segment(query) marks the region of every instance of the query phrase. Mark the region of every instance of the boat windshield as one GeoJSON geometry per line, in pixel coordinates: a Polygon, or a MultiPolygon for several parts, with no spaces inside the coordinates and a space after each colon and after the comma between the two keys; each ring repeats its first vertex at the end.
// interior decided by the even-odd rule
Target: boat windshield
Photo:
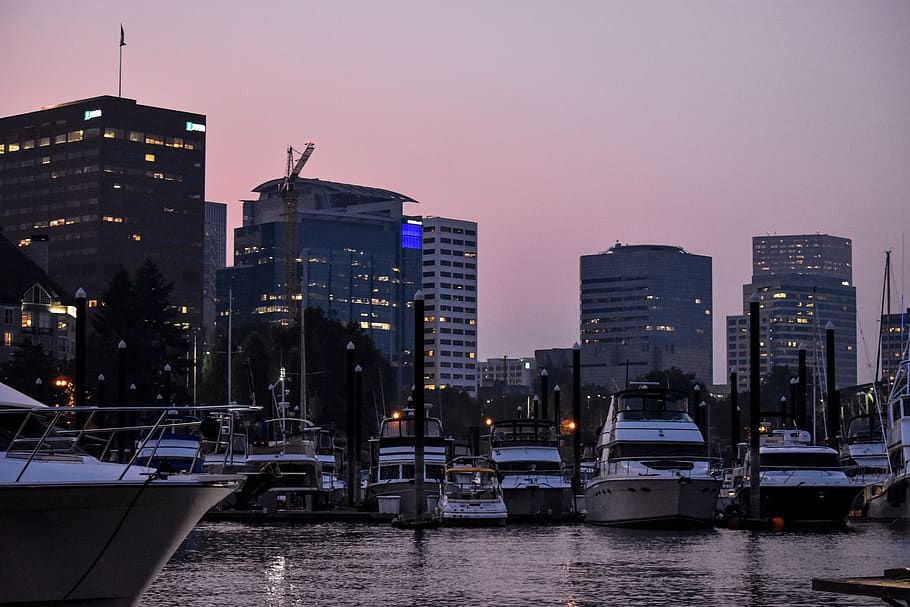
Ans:
{"type": "Polygon", "coordinates": [[[863,416],[851,420],[848,430],[847,439],[848,444],[867,443],[875,443],[884,442],[884,436],[879,418],[875,416],[863,416]]]}
{"type": "Polygon", "coordinates": [[[496,423],[491,430],[492,443],[494,447],[511,446],[545,445],[555,445],[558,439],[555,424],[547,420],[533,419],[524,419],[522,420],[513,420],[496,423]]]}
{"type": "Polygon", "coordinates": [[[617,395],[617,420],[645,420],[643,419],[686,421],[692,420],[687,413],[687,397],[684,393],[668,392],[652,392],[637,391],[617,395]]]}
{"type": "Polygon", "coordinates": [[[704,458],[706,455],[704,446],[699,444],[660,443],[622,443],[612,447],[611,459],[669,458],[682,458],[693,459],[704,458]]]}
{"type": "MultiPolygon", "coordinates": [[[[381,435],[382,438],[414,438],[416,431],[416,424],[414,418],[403,418],[401,419],[388,419],[383,421],[381,435]]],[[[437,438],[443,436],[441,424],[439,420],[435,418],[427,418],[425,421],[425,429],[424,436],[428,438],[437,438]]]]}
{"type": "Polygon", "coordinates": [[[762,452],[760,461],[762,469],[841,469],[839,459],[836,453],[822,452],[824,453],[792,452],[772,453],[762,452]]]}

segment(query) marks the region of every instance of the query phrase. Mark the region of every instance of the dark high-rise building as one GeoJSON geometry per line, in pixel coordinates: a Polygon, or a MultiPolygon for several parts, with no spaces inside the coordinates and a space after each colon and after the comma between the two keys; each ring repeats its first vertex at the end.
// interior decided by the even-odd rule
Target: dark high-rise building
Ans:
{"type": "Polygon", "coordinates": [[[614,389],[623,389],[627,378],[634,379],[651,371],[661,371],[675,367],[703,382],[712,382],[712,261],[710,257],[691,254],[676,246],[618,244],[603,253],[583,256],[580,263],[581,293],[581,347],[582,381],[614,389]]]}
{"type": "Polygon", "coordinates": [[[226,268],[227,209],[227,204],[205,201],[204,253],[203,310],[203,326],[206,328],[202,337],[209,344],[214,336],[215,323],[217,271],[226,268]]]}
{"type": "Polygon", "coordinates": [[[200,327],[202,313],[205,168],[205,116],[137,104],[135,100],[103,96],[50,107],[21,115],[0,118],[0,225],[6,238],[22,247],[38,241],[46,250],[47,273],[71,295],[80,287],[85,289],[91,305],[100,298],[114,273],[122,266],[132,272],[147,258],[155,262],[167,281],[174,283],[171,301],[178,309],[178,319],[183,328],[200,327]]]}
{"type": "MultiPolygon", "coordinates": [[[[329,318],[359,326],[394,365],[402,369],[410,360],[413,343],[413,322],[409,304],[421,286],[421,253],[420,220],[403,215],[403,204],[417,201],[389,190],[310,179],[297,179],[295,186],[297,201],[296,252],[290,257],[296,266],[292,272],[291,306],[300,306],[302,297],[306,306],[321,309],[329,318]]],[[[296,311],[288,311],[286,259],[286,206],[278,190],[283,178],[263,183],[254,190],[260,198],[243,202],[243,226],[234,230],[234,266],[218,272],[218,314],[222,318],[231,306],[234,319],[257,318],[272,323],[285,324],[296,311]]]]}
{"type": "Polygon", "coordinates": [[[753,271],[752,282],[743,286],[743,316],[727,316],[727,347],[728,367],[738,370],[740,389],[748,390],[749,344],[747,315],[750,300],[756,296],[760,302],[761,339],[760,354],[761,375],[767,375],[773,366],[788,366],[794,374],[798,367],[798,353],[801,348],[807,351],[807,362],[813,375],[823,380],[825,375],[825,330],[829,321],[835,328],[835,363],[837,387],[854,386],[857,378],[856,335],[856,295],[852,280],[852,244],[850,239],[823,234],[763,236],[753,237],[753,271]]]}

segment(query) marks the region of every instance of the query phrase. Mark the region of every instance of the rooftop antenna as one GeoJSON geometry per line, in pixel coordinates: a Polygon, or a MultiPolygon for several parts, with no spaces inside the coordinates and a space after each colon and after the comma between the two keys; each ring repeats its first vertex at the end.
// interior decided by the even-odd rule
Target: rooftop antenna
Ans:
{"type": "Polygon", "coordinates": [[[125,39],[124,28],[121,22],[120,29],[120,33],[119,52],[120,58],[119,63],[118,86],[118,97],[122,97],[122,51],[123,47],[126,46],[125,39]]]}

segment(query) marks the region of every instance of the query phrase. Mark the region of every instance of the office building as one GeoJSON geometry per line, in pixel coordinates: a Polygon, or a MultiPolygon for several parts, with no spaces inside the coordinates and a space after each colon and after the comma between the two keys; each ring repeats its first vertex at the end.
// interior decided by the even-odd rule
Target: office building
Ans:
{"type": "Polygon", "coordinates": [[[617,245],[602,253],[582,256],[580,260],[581,304],[581,350],[582,382],[614,390],[623,388],[628,380],[633,380],[651,371],[660,371],[675,367],[701,381],[710,382],[712,378],[712,270],[710,257],[691,254],[676,246],[652,245],[617,245]]]}
{"type": "Polygon", "coordinates": [[[203,322],[204,332],[202,336],[206,343],[211,343],[215,333],[217,271],[226,268],[227,204],[205,201],[203,257],[203,322]]]}
{"type": "Polygon", "coordinates": [[[288,239],[285,203],[278,190],[284,179],[273,179],[255,188],[258,199],[243,201],[243,225],[234,231],[234,266],[217,272],[218,317],[223,320],[231,307],[235,322],[248,318],[257,318],[269,323],[286,324],[299,313],[299,305],[321,309],[328,318],[357,325],[367,334],[395,367],[409,366],[413,344],[413,315],[410,303],[420,287],[421,265],[421,221],[403,214],[403,204],[417,201],[389,190],[311,179],[298,179],[294,187],[297,200],[296,253],[288,257],[286,243],[288,239]],[[293,263],[290,310],[288,304],[288,258],[293,263]]]}
{"type": "Polygon", "coordinates": [[[881,349],[880,353],[881,363],[881,378],[890,384],[895,378],[900,363],[905,360],[907,355],[908,329],[907,323],[910,322],[910,307],[904,313],[882,315],[881,349]]]}
{"type": "Polygon", "coordinates": [[[48,275],[70,294],[83,287],[91,305],[96,305],[116,271],[122,267],[133,273],[146,258],[155,262],[166,280],[174,284],[170,302],[178,309],[178,323],[185,329],[200,326],[202,310],[205,167],[205,115],[141,105],[134,100],[103,96],[67,103],[24,114],[0,118],[0,224],[7,239],[20,246],[41,246],[48,275]]]}
{"type": "Polygon", "coordinates": [[[480,377],[477,356],[477,223],[438,217],[424,217],[422,221],[423,243],[422,268],[425,309],[425,385],[429,390],[447,388],[465,391],[476,397],[480,377]]]}
{"type": "Polygon", "coordinates": [[[835,369],[838,387],[856,385],[856,295],[852,280],[852,244],[849,239],[823,234],[807,235],[761,236],[753,238],[753,271],[752,282],[743,286],[743,315],[727,317],[727,367],[737,369],[740,389],[749,389],[749,324],[747,315],[751,298],[757,297],[760,303],[761,340],[760,363],[762,377],[768,374],[773,366],[788,366],[795,375],[798,368],[798,352],[801,347],[807,351],[807,365],[812,375],[823,379],[825,372],[825,332],[828,322],[832,323],[835,331],[835,369]]]}

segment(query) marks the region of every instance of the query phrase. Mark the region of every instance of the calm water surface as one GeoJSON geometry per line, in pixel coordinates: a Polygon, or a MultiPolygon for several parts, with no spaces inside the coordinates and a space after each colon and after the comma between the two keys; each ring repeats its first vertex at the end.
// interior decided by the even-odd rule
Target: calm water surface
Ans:
{"type": "Polygon", "coordinates": [[[203,522],[194,530],[140,601],[140,606],[252,606],[369,605],[384,606],[659,605],[686,606],[884,605],[880,600],[812,591],[812,577],[881,575],[884,568],[910,565],[910,530],[869,523],[851,524],[845,532],[782,532],[714,530],[691,532],[630,531],[581,525],[543,526],[511,526],[493,529],[447,529],[408,532],[383,525],[345,524],[271,525],[203,522]]]}

